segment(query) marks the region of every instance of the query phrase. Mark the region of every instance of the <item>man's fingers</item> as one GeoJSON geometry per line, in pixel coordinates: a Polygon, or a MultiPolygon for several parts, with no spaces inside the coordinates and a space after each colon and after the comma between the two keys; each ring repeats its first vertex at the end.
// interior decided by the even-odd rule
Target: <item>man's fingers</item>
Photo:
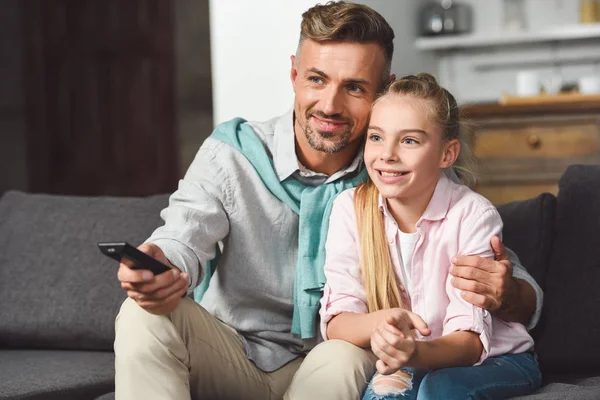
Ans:
{"type": "Polygon", "coordinates": [[[166,299],[159,301],[142,301],[137,303],[143,308],[149,310],[157,309],[165,306],[172,302],[177,301],[187,292],[187,286],[186,288],[180,289],[173,293],[169,295],[166,299]]]}
{"type": "Polygon", "coordinates": [[[146,283],[134,283],[133,286],[135,289],[137,291],[144,294],[150,294],[155,292],[159,290],[171,286],[181,277],[181,273],[178,269],[174,268],[158,275],[154,276],[154,280],[150,282],[146,283]]]}
{"type": "Polygon", "coordinates": [[[453,277],[451,281],[452,286],[462,291],[469,291],[477,293],[483,295],[494,295],[492,286],[474,280],[457,277],[453,277]]]}
{"type": "Polygon", "coordinates": [[[476,306],[487,310],[491,312],[496,310],[499,306],[498,302],[494,302],[492,298],[481,294],[470,291],[462,291],[461,296],[464,300],[476,306]]]}
{"type": "Polygon", "coordinates": [[[455,277],[460,278],[482,282],[484,282],[491,279],[491,274],[489,271],[480,269],[479,268],[460,266],[454,266],[452,270],[452,275],[455,277]]]}
{"type": "MultiPolygon", "coordinates": [[[[494,270],[494,260],[489,259],[478,256],[470,256],[460,255],[455,257],[452,261],[454,266],[453,270],[457,267],[471,267],[480,269],[486,271],[490,271],[494,270]]],[[[453,271],[450,272],[453,273],[453,271]]]]}
{"type": "Polygon", "coordinates": [[[491,240],[491,246],[494,253],[495,259],[497,261],[509,260],[505,247],[502,242],[498,236],[493,236],[491,240]]]}
{"type": "Polygon", "coordinates": [[[137,302],[138,297],[139,299],[140,294],[139,292],[132,290],[128,290],[127,292],[127,296],[133,300],[137,302]]]}
{"type": "Polygon", "coordinates": [[[135,270],[130,268],[126,263],[122,262],[118,270],[118,280],[123,283],[127,282],[132,283],[152,282],[154,280],[154,276],[152,272],[147,270],[135,270]]]}
{"type": "Polygon", "coordinates": [[[174,293],[179,292],[183,289],[187,290],[188,286],[187,274],[182,274],[177,281],[170,285],[147,294],[142,293],[138,298],[139,301],[160,301],[164,300],[168,298],[174,293]]]}

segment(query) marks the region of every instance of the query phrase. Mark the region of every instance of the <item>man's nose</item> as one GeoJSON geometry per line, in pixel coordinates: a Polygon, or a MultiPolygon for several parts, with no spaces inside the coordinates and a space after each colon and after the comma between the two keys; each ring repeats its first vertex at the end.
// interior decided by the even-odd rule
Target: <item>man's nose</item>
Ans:
{"type": "Polygon", "coordinates": [[[324,114],[330,115],[341,114],[343,110],[343,94],[334,86],[332,85],[323,91],[323,96],[321,100],[322,104],[322,110],[324,114]]]}

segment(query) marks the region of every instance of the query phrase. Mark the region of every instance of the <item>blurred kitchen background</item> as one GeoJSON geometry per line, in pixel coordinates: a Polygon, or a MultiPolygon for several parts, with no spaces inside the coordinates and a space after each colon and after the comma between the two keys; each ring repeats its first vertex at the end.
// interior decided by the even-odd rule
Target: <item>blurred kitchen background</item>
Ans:
{"type": "MultiPolygon", "coordinates": [[[[292,106],[293,92],[289,81],[290,55],[295,52],[302,13],[317,2],[305,0],[0,0],[0,179],[0,192],[13,189],[37,192],[91,195],[144,195],[172,191],[215,124],[237,116],[261,121],[284,112],[292,106]]],[[[479,157],[479,182],[476,189],[497,203],[534,196],[542,191],[557,192],[557,179],[569,163],[600,163],[600,0],[362,0],[385,16],[396,32],[393,71],[398,75],[430,71],[456,95],[471,123],[464,136],[479,157]]]]}

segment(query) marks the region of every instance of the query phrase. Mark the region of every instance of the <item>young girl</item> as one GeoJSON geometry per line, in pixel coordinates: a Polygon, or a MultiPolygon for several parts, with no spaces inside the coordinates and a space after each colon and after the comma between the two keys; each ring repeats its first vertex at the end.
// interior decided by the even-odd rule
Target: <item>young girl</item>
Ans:
{"type": "Polygon", "coordinates": [[[508,323],[465,301],[451,283],[449,272],[452,258],[457,255],[475,255],[492,258],[491,237],[501,235],[503,221],[491,203],[465,186],[452,182],[443,171],[453,166],[460,153],[458,108],[454,97],[426,73],[396,80],[374,104],[365,147],[364,159],[370,180],[358,187],[341,193],[335,201],[331,216],[326,251],[325,271],[327,283],[321,305],[321,330],[324,338],[345,340],[358,346],[371,349],[375,356],[377,372],[369,384],[363,399],[464,399],[473,398],[502,399],[531,393],[541,385],[541,375],[533,351],[533,341],[522,324],[508,323]]]}

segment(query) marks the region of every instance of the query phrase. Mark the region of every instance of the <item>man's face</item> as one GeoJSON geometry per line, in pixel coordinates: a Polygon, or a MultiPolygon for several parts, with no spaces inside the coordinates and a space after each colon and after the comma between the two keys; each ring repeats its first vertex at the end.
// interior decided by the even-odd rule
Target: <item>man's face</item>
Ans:
{"type": "Polygon", "coordinates": [[[340,152],[351,144],[363,140],[368,122],[371,105],[381,85],[385,62],[383,51],[379,45],[336,42],[320,43],[307,39],[302,43],[297,59],[292,57],[291,77],[295,94],[295,133],[299,141],[308,143],[313,150],[330,154],[340,152]]]}

